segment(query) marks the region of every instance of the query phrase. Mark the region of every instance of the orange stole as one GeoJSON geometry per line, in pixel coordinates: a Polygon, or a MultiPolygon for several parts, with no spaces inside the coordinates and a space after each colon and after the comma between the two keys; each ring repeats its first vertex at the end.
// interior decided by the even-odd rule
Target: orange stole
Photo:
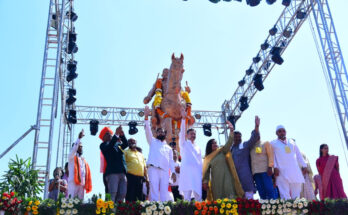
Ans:
{"type": "MultiPolygon", "coordinates": [[[[88,193],[92,191],[92,180],[89,166],[85,159],[84,160],[85,168],[86,172],[85,177],[85,185],[84,189],[86,190],[86,193],[88,193]]],[[[75,184],[80,185],[81,183],[81,171],[79,163],[79,160],[77,156],[75,156],[74,159],[74,178],[75,184]]]]}

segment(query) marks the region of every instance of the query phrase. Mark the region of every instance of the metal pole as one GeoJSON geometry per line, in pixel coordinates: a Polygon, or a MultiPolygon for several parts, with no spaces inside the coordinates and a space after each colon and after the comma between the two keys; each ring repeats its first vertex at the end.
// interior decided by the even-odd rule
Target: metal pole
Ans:
{"type": "Polygon", "coordinates": [[[29,129],[19,138],[9,147],[0,155],[0,159],[4,156],[15,146],[25,137],[33,130],[37,130],[37,129],[36,125],[32,125],[34,126],[30,126],[32,127],[29,129]]]}

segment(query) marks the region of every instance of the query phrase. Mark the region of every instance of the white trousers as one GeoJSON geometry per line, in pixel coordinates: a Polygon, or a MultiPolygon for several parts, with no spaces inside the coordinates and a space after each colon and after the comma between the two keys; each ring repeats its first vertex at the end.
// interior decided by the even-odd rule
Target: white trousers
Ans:
{"type": "Polygon", "coordinates": [[[170,199],[168,188],[169,188],[169,171],[166,171],[149,165],[148,172],[150,186],[149,199],[151,201],[169,201],[170,199]]]}
{"type": "Polygon", "coordinates": [[[246,190],[245,194],[245,198],[248,199],[253,199],[254,192],[253,191],[247,192],[246,190]]]}
{"type": "Polygon", "coordinates": [[[282,175],[278,175],[280,176],[276,177],[276,184],[278,187],[281,199],[286,199],[284,200],[300,198],[301,191],[302,187],[302,183],[289,183],[287,179],[285,179],[282,175]]]}
{"type": "Polygon", "coordinates": [[[77,185],[73,182],[69,182],[68,185],[68,196],[69,198],[73,198],[77,197],[82,200],[84,199],[84,186],[80,185],[77,185]]]}
{"type": "Polygon", "coordinates": [[[191,201],[192,197],[193,197],[195,201],[201,201],[201,196],[200,196],[195,192],[191,190],[189,191],[183,191],[184,196],[184,200],[189,201],[191,201]]]}

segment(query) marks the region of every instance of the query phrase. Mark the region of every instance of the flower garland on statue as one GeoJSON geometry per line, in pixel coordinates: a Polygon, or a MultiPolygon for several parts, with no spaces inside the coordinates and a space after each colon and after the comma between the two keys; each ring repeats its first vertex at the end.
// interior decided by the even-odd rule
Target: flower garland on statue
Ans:
{"type": "Polygon", "coordinates": [[[153,104],[156,111],[162,118],[166,118],[170,116],[166,113],[162,111],[160,107],[163,99],[162,92],[162,79],[157,79],[155,86],[156,86],[155,95],[154,104],[153,104]]]}

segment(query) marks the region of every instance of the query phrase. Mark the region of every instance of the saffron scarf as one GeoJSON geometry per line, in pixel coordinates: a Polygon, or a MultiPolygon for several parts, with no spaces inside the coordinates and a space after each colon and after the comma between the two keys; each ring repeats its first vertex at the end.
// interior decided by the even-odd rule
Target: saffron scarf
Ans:
{"type": "MultiPolygon", "coordinates": [[[[89,166],[85,159],[83,159],[83,161],[85,165],[85,172],[86,170],[85,177],[85,184],[84,188],[86,191],[86,193],[88,193],[92,191],[92,180],[89,166]]],[[[81,171],[78,157],[76,155],[74,158],[74,180],[76,185],[81,185],[81,171]]]]}

